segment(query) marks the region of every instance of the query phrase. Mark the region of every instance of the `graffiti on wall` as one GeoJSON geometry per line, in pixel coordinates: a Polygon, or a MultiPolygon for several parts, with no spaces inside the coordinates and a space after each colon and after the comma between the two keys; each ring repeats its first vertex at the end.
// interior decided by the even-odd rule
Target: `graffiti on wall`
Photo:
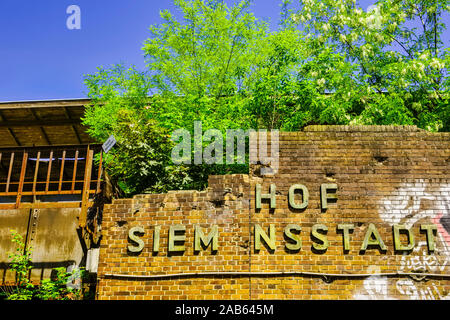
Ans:
{"type": "MultiPolygon", "coordinates": [[[[412,183],[406,183],[400,186],[392,193],[380,201],[380,217],[387,225],[402,224],[409,229],[419,222],[432,223],[437,226],[436,243],[436,249],[433,255],[428,255],[426,242],[422,241],[418,242],[411,253],[404,253],[401,260],[399,271],[407,273],[442,273],[450,267],[450,184],[429,183],[424,180],[417,180],[412,183]]],[[[395,296],[407,299],[418,299],[422,300],[435,299],[450,299],[450,294],[442,291],[436,283],[432,281],[421,282],[410,278],[394,279],[377,275],[373,275],[365,279],[362,287],[354,294],[354,299],[390,299],[395,296]]],[[[368,273],[380,274],[380,270],[375,265],[368,269],[368,273]]]]}

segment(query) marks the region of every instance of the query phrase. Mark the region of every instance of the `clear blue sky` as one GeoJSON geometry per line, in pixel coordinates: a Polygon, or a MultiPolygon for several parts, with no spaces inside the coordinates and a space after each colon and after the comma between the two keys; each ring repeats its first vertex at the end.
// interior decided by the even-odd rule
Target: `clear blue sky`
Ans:
{"type": "MultiPolygon", "coordinates": [[[[120,62],[143,67],[142,43],[149,35],[148,26],[161,22],[159,11],[163,9],[175,10],[171,0],[70,0],[0,0],[0,101],[61,99],[86,97],[86,89],[83,83],[83,75],[95,72],[98,66],[107,66],[120,62]],[[66,26],[66,21],[69,16],[66,12],[67,6],[74,4],[81,8],[81,30],[69,30],[66,26]]],[[[256,17],[270,19],[274,28],[279,18],[279,0],[255,0],[251,10],[256,17]]],[[[364,10],[372,1],[366,0],[361,5],[364,10]]],[[[448,35],[445,42],[448,47],[448,35]]]]}

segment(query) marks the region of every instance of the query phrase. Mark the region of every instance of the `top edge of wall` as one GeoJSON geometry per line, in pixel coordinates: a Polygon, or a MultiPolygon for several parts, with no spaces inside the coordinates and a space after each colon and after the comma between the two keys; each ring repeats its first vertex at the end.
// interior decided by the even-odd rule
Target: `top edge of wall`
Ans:
{"type": "Polygon", "coordinates": [[[421,129],[414,125],[311,125],[305,127],[302,131],[309,132],[319,132],[326,131],[331,132],[329,131],[336,132],[385,132],[389,131],[400,132],[422,132],[426,130],[421,129]]]}

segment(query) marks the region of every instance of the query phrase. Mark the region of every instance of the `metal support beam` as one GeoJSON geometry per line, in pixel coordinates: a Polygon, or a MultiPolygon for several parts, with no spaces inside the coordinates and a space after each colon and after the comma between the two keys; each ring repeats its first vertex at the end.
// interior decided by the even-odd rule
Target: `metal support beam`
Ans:
{"type": "Polygon", "coordinates": [[[0,121],[0,127],[5,127],[9,128],[14,127],[26,127],[35,126],[39,127],[46,126],[52,127],[59,126],[63,126],[80,124],[82,120],[76,119],[71,119],[49,120],[42,120],[36,121],[38,120],[18,121],[8,121],[4,119],[3,121],[0,121]]]}

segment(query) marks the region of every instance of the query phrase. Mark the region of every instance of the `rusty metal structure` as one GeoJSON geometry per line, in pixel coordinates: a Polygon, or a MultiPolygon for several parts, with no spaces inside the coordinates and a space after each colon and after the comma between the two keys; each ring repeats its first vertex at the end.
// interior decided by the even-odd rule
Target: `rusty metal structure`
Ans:
{"type": "Polygon", "coordinates": [[[0,210],[11,209],[34,208],[81,208],[80,227],[85,227],[86,221],[87,209],[93,205],[90,196],[101,193],[102,169],[102,157],[101,146],[97,145],[73,146],[31,147],[11,148],[0,148],[0,168],[1,172],[0,179],[0,210]],[[49,197],[50,201],[38,200],[47,196],[57,196],[58,195],[69,195],[80,196],[71,201],[55,202],[49,197]],[[94,165],[94,156],[98,156],[98,166],[94,165]]]}
{"type": "Polygon", "coordinates": [[[34,265],[31,275],[32,280],[39,281],[50,275],[52,268],[60,266],[81,266],[95,273],[95,251],[99,241],[102,205],[104,200],[105,186],[105,176],[103,168],[103,154],[101,146],[90,137],[81,123],[85,105],[90,102],[86,99],[63,100],[0,102],[0,267],[3,271],[1,284],[13,282],[13,277],[8,270],[8,252],[13,251],[10,229],[14,229],[25,239],[26,245],[33,248],[32,260],[34,265]]]}

